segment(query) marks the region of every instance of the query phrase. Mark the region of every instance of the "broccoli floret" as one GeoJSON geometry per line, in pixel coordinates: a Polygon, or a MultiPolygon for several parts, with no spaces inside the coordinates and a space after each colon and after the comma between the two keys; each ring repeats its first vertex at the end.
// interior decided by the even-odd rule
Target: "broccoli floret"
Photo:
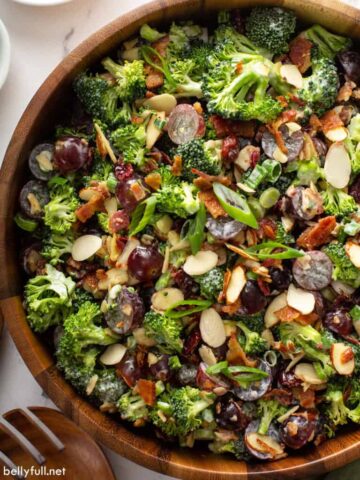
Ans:
{"type": "Polygon", "coordinates": [[[184,59],[191,60],[194,64],[191,73],[191,77],[194,81],[198,81],[202,80],[203,73],[207,71],[208,67],[208,60],[213,51],[213,47],[208,43],[201,41],[196,40],[191,42],[189,48],[184,54],[184,59]]]}
{"type": "Polygon", "coordinates": [[[237,54],[233,58],[215,65],[207,75],[204,75],[204,81],[203,88],[204,94],[208,101],[207,107],[209,112],[218,114],[225,118],[247,120],[256,119],[265,123],[275,119],[282,111],[283,107],[279,101],[271,97],[267,92],[269,84],[269,73],[273,64],[260,55],[237,54]],[[239,64],[241,65],[241,70],[237,69],[239,64]]]}
{"type": "Polygon", "coordinates": [[[180,337],[183,327],[181,320],[175,318],[171,318],[159,313],[152,311],[150,311],[145,314],[143,324],[147,335],[152,338],[165,349],[171,351],[181,352],[183,346],[183,342],[180,337]]]}
{"type": "Polygon", "coordinates": [[[176,151],[176,155],[180,156],[182,160],[182,176],[186,181],[191,181],[197,176],[192,171],[193,168],[210,175],[218,175],[221,171],[221,141],[216,141],[210,140],[206,142],[200,139],[194,139],[179,146],[176,151]]]}
{"type": "Polygon", "coordinates": [[[109,233],[109,216],[107,213],[101,212],[102,213],[97,213],[97,217],[98,223],[100,227],[105,233],[109,233]]]}
{"type": "Polygon", "coordinates": [[[180,25],[172,22],[169,32],[169,43],[167,49],[167,58],[175,60],[184,54],[184,52],[188,51],[191,41],[195,40],[200,38],[203,33],[203,31],[201,27],[189,21],[180,25]]]}
{"type": "Polygon", "coordinates": [[[325,401],[330,403],[325,405],[324,409],[324,413],[329,420],[332,425],[334,426],[346,424],[349,411],[345,404],[343,396],[343,391],[345,390],[342,379],[337,381],[329,383],[326,391],[324,397],[325,401]]]}
{"type": "Polygon", "coordinates": [[[76,288],[72,300],[72,307],[74,312],[77,312],[83,303],[88,302],[92,302],[94,299],[93,295],[89,292],[81,288],[76,288]]]}
{"type": "Polygon", "coordinates": [[[316,184],[318,180],[324,176],[323,171],[319,164],[319,161],[315,158],[307,161],[297,161],[297,179],[296,184],[305,185],[309,186],[312,183],[316,184]]]}
{"type": "Polygon", "coordinates": [[[58,234],[63,234],[68,231],[76,220],[75,211],[79,205],[78,199],[73,187],[67,183],[62,184],[54,184],[50,191],[50,199],[49,203],[45,205],[44,210],[45,211],[44,222],[52,231],[58,234]]]}
{"type": "Polygon", "coordinates": [[[146,129],[144,125],[129,124],[123,127],[121,127],[112,132],[111,136],[111,140],[113,144],[122,154],[124,162],[130,163],[138,167],[142,167],[145,162],[146,129]]]}
{"type": "Polygon", "coordinates": [[[116,119],[120,114],[122,109],[118,107],[119,95],[119,89],[113,85],[104,78],[98,75],[93,76],[93,75],[86,73],[82,73],[74,80],[74,90],[87,113],[93,117],[109,124],[115,123],[116,119]]]}
{"type": "Polygon", "coordinates": [[[197,190],[195,186],[186,182],[181,182],[181,183],[173,185],[168,184],[164,186],[154,194],[157,200],[156,207],[159,212],[173,214],[186,219],[189,215],[192,215],[198,211],[200,203],[197,197],[197,190]]]}
{"type": "Polygon", "coordinates": [[[118,409],[120,413],[122,419],[132,422],[136,422],[138,420],[145,420],[148,418],[149,412],[144,400],[140,395],[134,394],[131,390],[121,396],[117,404],[118,409]]]}
{"type": "Polygon", "coordinates": [[[51,233],[45,238],[42,249],[41,254],[51,265],[56,265],[64,262],[63,255],[71,253],[74,239],[72,234],[70,230],[67,234],[62,235],[55,233],[51,233]]]}
{"type": "Polygon", "coordinates": [[[241,337],[240,342],[245,352],[251,355],[258,355],[264,353],[267,349],[267,342],[261,337],[259,333],[253,331],[249,328],[242,322],[237,322],[237,325],[245,336],[245,338],[241,337]]]}
{"type": "Polygon", "coordinates": [[[312,42],[317,48],[321,56],[332,59],[334,59],[337,54],[342,51],[350,48],[352,41],[348,38],[334,34],[328,31],[320,25],[316,24],[300,34],[301,37],[306,38],[312,42]]]}
{"type": "Polygon", "coordinates": [[[59,368],[66,372],[67,368],[73,364],[80,364],[89,369],[93,369],[95,365],[96,356],[99,352],[98,346],[107,346],[117,342],[118,338],[115,334],[108,329],[97,324],[101,319],[101,313],[99,305],[92,302],[87,301],[80,306],[79,310],[66,318],[64,322],[64,332],[60,339],[56,352],[59,368]]]}
{"type": "Polygon", "coordinates": [[[290,244],[295,243],[295,239],[294,236],[287,232],[286,232],[284,227],[281,221],[277,221],[276,224],[276,234],[275,241],[276,241],[282,244],[290,244]]]}
{"type": "Polygon", "coordinates": [[[217,454],[224,453],[232,453],[237,460],[242,460],[248,462],[253,458],[246,447],[243,436],[241,436],[236,440],[225,442],[217,439],[214,443],[209,444],[209,448],[212,452],[217,454]]]}
{"type": "Polygon", "coordinates": [[[271,55],[267,49],[268,48],[260,48],[254,44],[251,40],[244,35],[238,32],[235,28],[230,25],[222,24],[214,31],[214,37],[215,51],[215,55],[225,51],[230,52],[246,53],[251,54],[259,54],[268,57],[271,55]]]}
{"type": "Polygon", "coordinates": [[[151,413],[151,421],[165,433],[170,435],[174,435],[182,437],[200,428],[203,422],[201,413],[214,403],[214,396],[212,393],[201,391],[196,388],[187,386],[180,388],[172,389],[162,394],[159,398],[151,413]],[[159,410],[161,413],[159,416],[159,410]]]}
{"type": "Polygon", "coordinates": [[[264,319],[264,313],[262,312],[258,312],[258,313],[250,315],[245,314],[235,315],[236,320],[245,324],[247,328],[256,333],[261,334],[265,328],[264,319]]]}
{"type": "Polygon", "coordinates": [[[86,394],[86,389],[88,385],[94,374],[92,365],[94,365],[96,361],[96,357],[98,353],[97,349],[91,349],[86,352],[86,357],[84,357],[84,362],[70,362],[65,366],[57,365],[62,370],[64,375],[66,379],[78,392],[82,394],[86,394]]]}
{"type": "Polygon", "coordinates": [[[306,115],[313,113],[319,116],[323,115],[326,111],[332,107],[336,99],[339,86],[339,80],[336,66],[333,61],[325,58],[312,58],[312,74],[303,79],[303,88],[297,92],[298,97],[306,103],[306,106],[304,111],[306,115]]]}
{"type": "Polygon", "coordinates": [[[200,287],[200,292],[202,296],[209,300],[216,301],[220,293],[223,289],[224,279],[224,269],[216,267],[208,272],[202,275],[194,277],[194,280],[199,283],[200,287]]]}
{"type": "Polygon", "coordinates": [[[356,288],[360,286],[360,270],[352,263],[347,255],[345,250],[344,245],[338,242],[334,242],[327,245],[323,248],[324,253],[328,255],[331,260],[333,264],[333,271],[332,276],[334,280],[338,280],[350,285],[356,288]]]}
{"type": "Polygon", "coordinates": [[[83,177],[83,185],[89,185],[91,181],[96,181],[107,182],[114,169],[114,165],[112,162],[102,158],[96,150],[89,174],[83,177]]]}
{"type": "Polygon", "coordinates": [[[144,64],[142,60],[135,60],[131,62],[125,61],[123,65],[121,65],[112,60],[111,58],[107,57],[102,62],[102,64],[107,71],[116,79],[118,90],[119,98],[124,101],[132,101],[138,98],[142,98],[146,91],[146,82],[144,70],[144,64]]]}
{"type": "Polygon", "coordinates": [[[139,31],[141,38],[148,41],[149,42],[155,42],[158,40],[162,38],[166,35],[165,33],[161,33],[156,29],[151,27],[147,24],[143,24],[139,31]]]}
{"type": "Polygon", "coordinates": [[[105,370],[95,371],[95,373],[98,377],[97,381],[91,395],[98,402],[101,404],[116,404],[117,402],[127,389],[125,384],[115,373],[115,369],[103,369],[105,370]]]}
{"type": "Polygon", "coordinates": [[[295,32],[296,22],[296,15],[291,11],[276,7],[256,7],[251,10],[250,14],[246,20],[245,29],[250,40],[260,47],[265,48],[274,54],[279,54],[289,51],[288,43],[292,34],[295,32]]]}
{"type": "Polygon", "coordinates": [[[351,120],[350,125],[349,123],[348,130],[349,134],[345,141],[345,144],[351,159],[352,172],[357,175],[360,171],[360,149],[358,147],[360,140],[360,114],[356,114],[351,120]]]}
{"type": "Polygon", "coordinates": [[[321,192],[323,203],[324,210],[326,214],[341,217],[345,217],[357,210],[358,207],[354,198],[343,191],[339,189],[336,189],[328,185],[326,190],[321,192]]]}
{"type": "Polygon", "coordinates": [[[335,373],[331,362],[330,356],[326,350],[328,350],[328,342],[324,340],[320,332],[310,325],[303,326],[295,322],[290,322],[288,323],[282,323],[279,327],[279,331],[281,342],[286,345],[289,343],[296,346],[301,351],[305,354],[305,358],[313,361],[313,365],[318,376],[325,381],[335,373]]]}
{"type": "Polygon", "coordinates": [[[258,429],[258,433],[262,435],[266,435],[270,426],[271,422],[275,419],[286,413],[287,409],[277,401],[273,399],[266,400],[261,398],[257,403],[260,422],[258,429]]]}
{"type": "Polygon", "coordinates": [[[52,266],[48,264],[46,266],[46,274],[37,276],[30,279],[25,286],[25,300],[27,312],[27,318],[30,325],[33,330],[40,333],[46,331],[51,325],[59,325],[67,314],[72,304],[71,297],[75,288],[75,284],[71,278],[67,277],[61,272],[57,270],[52,266]]]}

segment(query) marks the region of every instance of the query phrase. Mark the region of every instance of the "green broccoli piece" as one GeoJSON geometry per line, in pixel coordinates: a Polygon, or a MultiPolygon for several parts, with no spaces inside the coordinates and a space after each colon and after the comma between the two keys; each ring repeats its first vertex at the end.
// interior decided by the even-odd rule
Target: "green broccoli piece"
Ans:
{"type": "Polygon", "coordinates": [[[289,344],[295,345],[298,349],[304,353],[306,358],[313,361],[313,365],[318,376],[325,381],[334,374],[334,370],[332,364],[329,353],[325,350],[328,350],[328,341],[322,337],[320,332],[310,325],[303,326],[295,322],[290,322],[288,323],[282,323],[279,327],[279,331],[281,342],[286,345],[289,344]]]}
{"type": "Polygon", "coordinates": [[[130,124],[123,127],[120,127],[112,132],[110,137],[113,144],[122,154],[124,162],[129,163],[141,168],[144,164],[146,159],[145,160],[146,131],[145,127],[142,123],[141,125],[130,124]]]}
{"type": "Polygon", "coordinates": [[[345,389],[344,381],[341,378],[337,381],[329,383],[326,391],[324,397],[325,401],[327,402],[324,407],[324,413],[325,415],[333,426],[342,425],[347,424],[347,419],[349,412],[349,408],[345,404],[343,396],[343,392],[345,389]]]}
{"type": "Polygon", "coordinates": [[[348,130],[349,134],[345,141],[345,145],[347,149],[350,156],[351,162],[352,172],[357,175],[360,171],[360,149],[358,147],[360,140],[360,114],[356,114],[351,120],[350,125],[349,123],[348,130]]]}
{"type": "Polygon", "coordinates": [[[145,403],[145,402],[141,396],[133,393],[132,391],[127,391],[129,392],[123,394],[117,402],[117,406],[120,413],[122,419],[132,422],[136,422],[138,420],[147,420],[149,413],[148,408],[145,403]]]}
{"type": "Polygon", "coordinates": [[[296,15],[291,11],[276,7],[256,7],[251,10],[250,14],[246,20],[245,29],[250,40],[260,47],[265,48],[274,54],[279,54],[289,51],[288,43],[296,28],[296,15]]]}
{"type": "Polygon", "coordinates": [[[164,37],[167,33],[161,33],[156,29],[151,27],[147,24],[143,24],[140,29],[139,34],[140,32],[140,37],[149,42],[155,42],[160,39],[164,37]]]}
{"type": "Polygon", "coordinates": [[[182,177],[188,181],[192,181],[196,176],[192,171],[192,169],[196,169],[204,173],[211,175],[218,175],[221,171],[221,141],[210,140],[206,142],[200,139],[194,139],[184,144],[180,145],[177,149],[175,154],[181,157],[182,161],[182,177]]]}
{"type": "Polygon", "coordinates": [[[102,62],[102,64],[107,71],[115,78],[118,88],[119,98],[125,102],[134,100],[138,98],[142,98],[145,94],[146,90],[146,82],[144,70],[144,64],[142,60],[135,60],[131,62],[125,61],[123,65],[121,65],[112,60],[111,58],[107,57],[102,62]]]}
{"type": "Polygon", "coordinates": [[[98,324],[101,320],[101,312],[98,304],[87,301],[81,304],[77,312],[70,315],[64,320],[64,332],[59,341],[56,353],[59,368],[65,371],[65,376],[68,367],[72,368],[72,364],[80,364],[89,369],[93,369],[95,366],[96,357],[99,352],[99,346],[107,346],[117,342],[119,338],[112,332],[108,328],[104,328],[98,324]]]}
{"type": "Polygon", "coordinates": [[[198,210],[200,205],[199,200],[197,197],[197,190],[195,186],[186,182],[182,182],[174,185],[165,185],[154,194],[157,200],[156,207],[159,212],[173,214],[183,218],[188,218],[189,215],[195,214],[198,210]]]}
{"type": "Polygon", "coordinates": [[[240,337],[239,341],[246,353],[252,355],[259,355],[263,353],[267,350],[267,342],[262,338],[258,332],[252,330],[246,325],[242,322],[237,322],[237,325],[243,333],[245,337],[240,337]]]}
{"type": "Polygon", "coordinates": [[[114,168],[114,164],[112,162],[102,158],[96,150],[94,157],[89,173],[83,177],[82,181],[83,185],[88,186],[92,180],[93,181],[107,182],[109,178],[113,173],[114,168]]]}
{"type": "Polygon", "coordinates": [[[25,286],[25,299],[28,321],[32,329],[37,332],[41,333],[45,331],[51,326],[60,324],[68,313],[72,304],[71,297],[75,288],[75,284],[71,278],[66,276],[61,272],[56,270],[52,265],[46,264],[46,274],[36,276],[28,280],[25,286]]]}
{"type": "Polygon", "coordinates": [[[236,314],[235,317],[236,321],[243,322],[241,323],[245,324],[248,329],[259,334],[261,334],[265,328],[264,319],[264,313],[262,312],[258,312],[258,313],[250,315],[244,314],[236,314]]]}
{"type": "Polygon", "coordinates": [[[323,115],[326,111],[332,107],[335,102],[337,96],[339,85],[339,80],[336,66],[335,66],[334,62],[326,58],[312,58],[312,75],[303,78],[303,87],[297,93],[298,97],[306,103],[304,111],[307,116],[313,113],[319,116],[323,115]]]}
{"type": "Polygon", "coordinates": [[[86,353],[83,362],[77,362],[73,361],[65,365],[57,365],[62,370],[66,380],[80,393],[84,396],[86,393],[86,389],[88,385],[94,374],[92,365],[94,365],[96,361],[96,357],[99,353],[97,349],[89,349],[86,353]]]}
{"type": "Polygon", "coordinates": [[[290,244],[295,243],[295,239],[294,236],[287,232],[286,232],[284,227],[281,221],[277,221],[276,224],[276,236],[275,241],[280,243],[283,244],[290,244]]]}
{"type": "Polygon", "coordinates": [[[203,33],[203,29],[198,25],[194,24],[190,21],[188,22],[184,22],[180,25],[172,22],[169,32],[169,43],[167,49],[167,59],[177,59],[182,56],[183,56],[184,52],[188,51],[191,42],[200,38],[203,33]]]}
{"type": "Polygon", "coordinates": [[[323,205],[325,213],[329,215],[333,215],[339,217],[345,217],[356,211],[358,207],[354,198],[343,191],[339,189],[336,189],[328,185],[326,190],[321,192],[321,194],[323,201],[323,205]]]}
{"type": "Polygon", "coordinates": [[[183,346],[183,342],[180,337],[183,327],[181,320],[174,318],[167,317],[166,315],[152,311],[148,311],[144,317],[143,326],[147,335],[155,340],[164,350],[181,352],[183,346]]]}
{"type": "Polygon", "coordinates": [[[72,308],[74,312],[77,312],[83,303],[87,302],[91,302],[95,300],[92,294],[82,288],[76,288],[76,289],[72,298],[72,308]]]}
{"type": "Polygon", "coordinates": [[[217,439],[213,442],[209,444],[209,448],[212,452],[217,454],[226,453],[230,453],[234,455],[236,459],[240,461],[242,460],[248,462],[253,458],[249,452],[245,444],[243,435],[236,440],[232,440],[227,442],[217,439]]]}
{"type": "Polygon", "coordinates": [[[327,58],[334,59],[337,54],[344,50],[349,49],[352,43],[350,39],[339,35],[334,34],[328,31],[320,25],[316,24],[300,34],[301,37],[306,38],[312,42],[316,47],[321,56],[327,58]]]}
{"type": "Polygon", "coordinates": [[[151,421],[166,434],[173,436],[178,436],[183,437],[192,432],[198,429],[202,426],[203,420],[201,413],[214,403],[214,396],[212,393],[201,391],[196,388],[187,386],[185,387],[172,389],[163,393],[159,398],[150,415],[151,421]]]}
{"type": "Polygon", "coordinates": [[[109,233],[109,216],[107,213],[101,212],[99,213],[97,213],[97,217],[98,223],[100,227],[105,233],[109,233]]]}
{"type": "Polygon", "coordinates": [[[55,233],[50,233],[45,239],[43,243],[43,247],[41,251],[41,254],[50,264],[55,266],[59,263],[64,263],[63,255],[71,253],[74,240],[73,235],[70,230],[67,234],[63,235],[55,233]]]}
{"type": "Polygon", "coordinates": [[[195,81],[201,81],[203,74],[207,71],[208,67],[208,59],[213,51],[213,47],[208,43],[206,43],[200,40],[195,40],[190,43],[189,47],[184,54],[184,59],[193,61],[193,67],[191,71],[191,78],[195,81]]]}
{"type": "Polygon", "coordinates": [[[45,225],[49,227],[52,231],[58,234],[63,234],[69,231],[72,225],[76,220],[75,212],[79,205],[79,201],[74,189],[70,184],[65,183],[63,184],[57,184],[53,185],[50,191],[50,199],[49,203],[45,205],[44,209],[45,213],[44,220],[45,225]]]}
{"type": "Polygon", "coordinates": [[[240,33],[232,26],[227,24],[221,24],[214,32],[213,43],[214,41],[214,49],[212,53],[216,55],[226,52],[232,52],[245,53],[255,55],[259,54],[269,58],[270,54],[267,48],[260,48],[254,44],[251,40],[244,35],[240,33]]]}
{"type": "Polygon", "coordinates": [[[323,170],[320,166],[319,161],[315,158],[307,161],[297,161],[297,177],[296,184],[305,185],[309,186],[311,182],[312,183],[316,184],[318,180],[324,176],[323,170]]]}
{"type": "Polygon", "coordinates": [[[270,426],[271,422],[275,419],[286,413],[287,409],[281,404],[277,400],[271,399],[265,400],[267,399],[260,399],[257,403],[260,422],[258,429],[258,433],[262,435],[266,435],[270,426]]]}
{"type": "Polygon", "coordinates": [[[334,242],[327,245],[321,250],[328,255],[333,264],[333,271],[332,276],[334,280],[338,280],[357,288],[360,286],[360,270],[352,263],[347,255],[345,250],[344,245],[338,242],[334,242]]]}
{"type": "Polygon", "coordinates": [[[194,277],[194,279],[200,286],[200,292],[202,296],[209,300],[216,301],[219,295],[223,289],[224,279],[224,269],[216,267],[208,272],[202,275],[194,277]]]}
{"type": "Polygon", "coordinates": [[[207,106],[209,113],[214,113],[220,115],[225,118],[245,120],[256,119],[264,123],[268,122],[275,119],[282,112],[283,108],[280,102],[270,96],[267,92],[270,80],[269,73],[273,66],[270,61],[259,55],[239,54],[235,54],[227,61],[223,61],[214,66],[208,74],[204,75],[203,90],[206,98],[208,102],[207,106]],[[238,63],[242,65],[240,73],[237,68],[238,63]]]}
{"type": "Polygon", "coordinates": [[[353,116],[348,126],[348,130],[349,136],[351,140],[357,143],[360,142],[360,113],[358,113],[354,116],[353,116]]]}
{"type": "Polygon", "coordinates": [[[120,398],[125,392],[127,388],[123,380],[119,378],[116,374],[114,369],[107,368],[103,370],[95,371],[95,373],[98,377],[97,381],[91,395],[100,405],[105,404],[116,404],[120,398]]]}

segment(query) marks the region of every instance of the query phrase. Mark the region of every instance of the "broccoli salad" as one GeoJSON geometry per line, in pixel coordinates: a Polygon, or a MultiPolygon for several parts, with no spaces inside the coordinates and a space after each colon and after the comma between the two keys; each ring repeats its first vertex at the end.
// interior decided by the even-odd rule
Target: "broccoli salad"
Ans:
{"type": "Polygon", "coordinates": [[[21,262],[27,275],[23,296],[29,326],[52,346],[58,368],[77,391],[104,412],[135,427],[149,429],[161,439],[189,448],[205,443],[214,454],[233,454],[237,460],[274,460],[335,435],[341,425],[360,422],[360,118],[360,52],[351,40],[317,25],[305,26],[289,10],[260,6],[249,10],[221,11],[212,28],[185,21],[160,29],[146,24],[116,52],[74,79],[72,111],[43,143],[35,146],[29,156],[30,179],[22,188],[15,218],[22,244],[21,262]]]}

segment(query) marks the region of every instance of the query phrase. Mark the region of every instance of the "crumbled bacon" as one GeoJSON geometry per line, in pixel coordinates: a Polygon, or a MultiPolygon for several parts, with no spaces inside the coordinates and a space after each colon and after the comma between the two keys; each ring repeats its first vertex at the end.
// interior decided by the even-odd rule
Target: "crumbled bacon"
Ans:
{"type": "Polygon", "coordinates": [[[304,248],[308,250],[312,250],[317,247],[318,247],[327,243],[331,240],[331,234],[336,226],[336,220],[335,216],[327,216],[319,220],[316,225],[312,227],[308,227],[298,238],[296,243],[299,247],[304,248]]]}
{"type": "Polygon", "coordinates": [[[160,188],[161,184],[161,176],[160,174],[156,172],[152,172],[145,177],[145,183],[154,190],[158,190],[160,188]]]}
{"type": "Polygon", "coordinates": [[[290,322],[295,321],[303,325],[312,325],[318,320],[319,316],[314,312],[307,314],[302,314],[297,310],[287,305],[274,313],[281,322],[290,322]]]}
{"type": "Polygon", "coordinates": [[[272,219],[268,218],[265,218],[260,221],[259,232],[262,238],[265,237],[270,239],[275,240],[276,236],[276,232],[277,228],[276,224],[272,219]]]}
{"type": "Polygon", "coordinates": [[[297,113],[295,110],[288,110],[283,112],[275,121],[271,123],[266,126],[267,128],[273,136],[279,149],[285,154],[287,154],[288,150],[285,144],[285,142],[281,132],[279,129],[282,124],[295,120],[297,113]]]}
{"type": "Polygon", "coordinates": [[[144,401],[146,405],[152,406],[155,404],[156,396],[155,382],[154,382],[150,380],[143,379],[139,379],[136,384],[135,389],[137,393],[141,396],[144,401]]]}
{"type": "Polygon", "coordinates": [[[177,155],[175,155],[173,164],[171,168],[171,173],[175,176],[180,176],[182,171],[182,160],[181,156],[177,155]]]}
{"type": "Polygon", "coordinates": [[[259,276],[257,279],[257,283],[261,291],[265,296],[269,296],[271,292],[270,288],[268,284],[263,278],[259,276]]]}
{"type": "Polygon", "coordinates": [[[170,37],[167,35],[152,43],[152,47],[162,56],[165,57],[166,55],[167,47],[170,41],[170,37]]]}
{"type": "Polygon", "coordinates": [[[223,161],[231,163],[235,161],[239,153],[239,143],[237,137],[233,134],[230,135],[224,138],[222,145],[221,152],[221,156],[223,161]]]}
{"type": "Polygon", "coordinates": [[[132,191],[134,198],[138,201],[139,201],[145,198],[146,194],[144,189],[142,185],[138,182],[135,182],[130,185],[130,190],[132,191]]]}
{"type": "Polygon", "coordinates": [[[333,109],[328,111],[318,120],[320,120],[323,132],[325,133],[335,128],[343,126],[343,123],[338,113],[333,109]]]}
{"type": "Polygon", "coordinates": [[[208,190],[204,191],[200,191],[198,195],[200,201],[204,203],[206,208],[212,216],[213,218],[217,218],[217,217],[226,215],[226,213],[222,206],[220,204],[217,198],[212,190],[208,190]]]}
{"type": "Polygon", "coordinates": [[[296,399],[298,399],[300,406],[306,409],[313,408],[315,408],[315,394],[314,390],[308,388],[305,392],[302,388],[295,387],[297,388],[293,388],[293,392],[296,399]]]}
{"type": "Polygon", "coordinates": [[[197,175],[201,178],[196,178],[193,182],[195,186],[202,190],[208,190],[212,188],[212,184],[215,182],[220,183],[226,186],[230,186],[231,182],[230,178],[227,176],[218,175],[218,176],[213,175],[209,175],[194,168],[191,170],[193,174],[197,175]]]}
{"type": "Polygon", "coordinates": [[[104,211],[104,203],[105,197],[99,192],[95,192],[92,196],[88,202],[80,206],[75,212],[76,216],[80,222],[84,223],[92,217],[96,212],[104,211]]]}
{"type": "Polygon", "coordinates": [[[227,136],[232,134],[246,138],[253,138],[255,134],[255,130],[256,124],[254,121],[240,121],[225,119],[217,115],[212,115],[209,119],[215,130],[216,134],[218,138],[223,138],[227,136]]]}
{"type": "Polygon", "coordinates": [[[162,86],[164,82],[164,77],[163,73],[148,65],[145,65],[144,72],[145,70],[146,78],[146,88],[151,91],[152,90],[158,88],[162,86]]]}
{"type": "Polygon", "coordinates": [[[255,367],[257,364],[257,360],[250,360],[246,355],[244,351],[239,343],[235,334],[232,334],[228,342],[228,347],[229,349],[226,356],[226,360],[232,365],[243,365],[251,367],[255,367]]]}
{"type": "Polygon", "coordinates": [[[352,95],[353,91],[356,87],[355,83],[351,81],[346,81],[342,86],[339,91],[336,100],[338,102],[345,102],[349,101],[349,100],[352,95]]]}
{"type": "Polygon", "coordinates": [[[310,41],[305,38],[298,36],[290,43],[289,57],[292,63],[297,66],[300,72],[302,73],[306,72],[311,65],[311,49],[313,45],[310,41]]]}

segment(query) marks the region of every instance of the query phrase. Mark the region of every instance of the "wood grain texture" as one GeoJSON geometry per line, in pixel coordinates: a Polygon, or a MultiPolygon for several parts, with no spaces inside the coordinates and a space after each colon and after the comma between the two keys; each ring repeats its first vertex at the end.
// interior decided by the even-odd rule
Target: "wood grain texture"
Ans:
{"type": "Polygon", "coordinates": [[[31,372],[50,397],[66,415],[74,420],[95,438],[122,455],[147,467],[166,474],[190,480],[259,479],[299,478],[322,473],[341,466],[360,457],[360,429],[344,429],[337,437],[326,442],[318,448],[294,453],[290,457],[276,462],[247,465],[229,458],[216,456],[204,450],[192,450],[180,449],[156,440],[153,435],[131,430],[114,419],[104,415],[76,394],[64,380],[56,368],[50,352],[31,331],[26,322],[20,296],[23,287],[18,259],[18,244],[13,224],[13,215],[16,208],[18,192],[27,175],[26,163],[29,152],[34,145],[50,135],[52,126],[63,116],[65,106],[69,103],[71,82],[77,73],[97,61],[131,35],[146,21],[159,26],[176,18],[204,18],[220,8],[248,7],[258,4],[278,5],[293,9],[305,21],[318,22],[338,32],[360,38],[360,11],[333,0],[269,0],[260,2],[247,0],[158,0],[133,11],[111,23],[92,36],[67,56],[42,85],[24,113],[10,142],[0,174],[0,273],[0,306],[10,332],[20,352],[31,372]]]}
{"type": "MultiPolygon", "coordinates": [[[[3,417],[8,421],[18,430],[39,450],[46,460],[45,465],[47,469],[60,469],[65,468],[66,475],[62,477],[71,480],[87,480],[91,478],[105,480],[116,480],[108,461],[100,448],[90,436],[58,411],[43,407],[30,407],[29,409],[59,438],[65,447],[63,451],[58,451],[48,440],[41,431],[37,428],[17,409],[7,412],[3,417]]],[[[21,466],[27,469],[33,467],[40,468],[31,456],[21,449],[17,442],[0,429],[0,450],[8,456],[17,466],[21,466]]],[[[26,478],[33,479],[46,477],[30,475],[26,478]]]]}

